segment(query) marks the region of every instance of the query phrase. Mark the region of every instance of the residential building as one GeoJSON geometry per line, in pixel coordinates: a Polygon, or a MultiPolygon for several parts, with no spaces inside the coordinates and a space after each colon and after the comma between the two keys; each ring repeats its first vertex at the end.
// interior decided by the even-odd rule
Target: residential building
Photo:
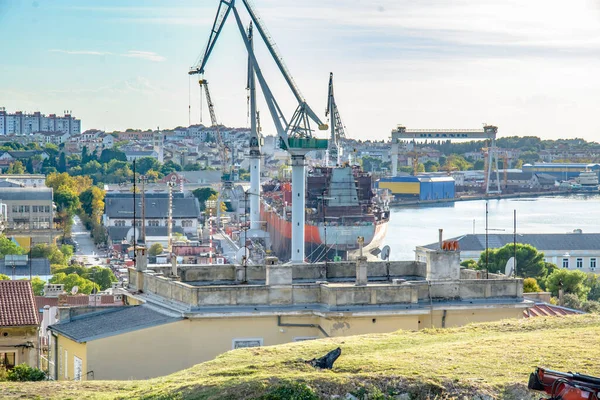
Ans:
{"type": "Polygon", "coordinates": [[[4,170],[16,161],[20,161],[25,165],[28,159],[35,157],[44,160],[50,156],[44,151],[40,150],[12,151],[8,151],[0,152],[0,169],[4,170]]]}
{"type": "MultiPolygon", "coordinates": [[[[582,233],[579,229],[572,233],[558,234],[517,234],[516,243],[531,245],[544,254],[544,260],[554,264],[561,268],[591,272],[600,273],[600,233],[582,233]]],[[[472,259],[477,261],[486,248],[486,234],[469,234],[451,239],[458,242],[460,249],[461,261],[472,259]]],[[[488,234],[488,248],[499,248],[513,243],[514,238],[513,234],[488,234]]],[[[440,248],[437,242],[417,248],[416,259],[423,260],[429,250],[440,248]]]]}
{"type": "Polygon", "coordinates": [[[172,172],[159,181],[160,183],[173,182],[177,184],[192,185],[196,186],[198,185],[209,186],[215,184],[219,184],[221,181],[222,172],[214,170],[203,170],[199,171],[188,171],[172,172]]]}
{"type": "Polygon", "coordinates": [[[22,134],[31,134],[39,132],[61,132],[72,135],[80,133],[81,129],[81,121],[72,116],[70,113],[65,113],[63,117],[58,117],[54,114],[46,115],[36,112],[32,114],[27,114],[20,111],[10,114],[2,107],[0,110],[0,135],[22,134]]]}
{"type": "Polygon", "coordinates": [[[134,160],[141,159],[139,158],[149,157],[158,159],[159,155],[155,150],[133,150],[135,151],[129,150],[131,151],[125,151],[126,158],[128,162],[132,162],[134,160]]]}
{"type": "MultiPolygon", "coordinates": [[[[125,238],[129,241],[133,236],[133,201],[131,193],[108,192],[105,198],[105,205],[104,224],[110,232],[113,227],[121,228],[121,233],[126,233],[125,236],[115,236],[114,239],[120,240],[125,238]]],[[[196,237],[198,232],[198,222],[200,215],[200,206],[197,199],[190,195],[186,196],[182,193],[173,193],[172,208],[173,228],[181,228],[184,234],[190,237],[196,237]]],[[[167,192],[159,193],[145,193],[145,201],[144,208],[146,233],[149,237],[151,228],[163,228],[165,238],[168,220],[169,197],[167,192]]],[[[141,227],[143,214],[141,196],[137,195],[136,199],[137,203],[137,225],[141,227]]],[[[141,232],[138,228],[135,234],[138,238],[141,232]]]]}
{"type": "Polygon", "coordinates": [[[6,204],[7,214],[7,220],[5,226],[5,235],[13,237],[23,246],[28,249],[31,244],[45,243],[47,244],[54,243],[55,238],[59,232],[54,228],[53,219],[54,215],[53,196],[53,192],[52,188],[42,187],[33,188],[11,187],[0,187],[0,202],[6,204]]]}
{"type": "Polygon", "coordinates": [[[22,280],[0,281],[0,366],[10,369],[17,365],[24,363],[32,367],[38,367],[38,334],[39,318],[31,282],[22,280]]]}

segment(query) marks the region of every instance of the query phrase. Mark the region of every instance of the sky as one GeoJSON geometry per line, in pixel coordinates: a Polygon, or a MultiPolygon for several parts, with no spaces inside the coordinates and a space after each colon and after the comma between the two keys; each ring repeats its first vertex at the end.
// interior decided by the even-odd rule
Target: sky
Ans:
{"type": "MultiPolygon", "coordinates": [[[[600,131],[596,118],[600,109],[600,0],[294,0],[252,0],[307,102],[324,121],[329,73],[334,72],[336,101],[349,138],[385,140],[398,123],[410,128],[480,128],[484,123],[497,125],[501,136],[534,135],[546,138],[580,137],[598,142],[600,131]]],[[[11,112],[18,110],[60,114],[66,109],[82,120],[82,127],[110,130],[171,128],[197,123],[210,124],[205,100],[201,101],[197,78],[187,74],[204,49],[219,2],[215,0],[0,0],[0,106],[11,112]]],[[[234,18],[231,14],[207,64],[204,78],[208,79],[219,122],[229,126],[248,127],[246,80],[247,57],[234,18]]],[[[256,43],[257,58],[268,83],[288,120],[296,107],[295,100],[262,43],[256,43]]],[[[259,104],[264,135],[276,133],[262,98],[259,104]]],[[[249,20],[241,0],[236,3],[245,25],[249,20]]]]}

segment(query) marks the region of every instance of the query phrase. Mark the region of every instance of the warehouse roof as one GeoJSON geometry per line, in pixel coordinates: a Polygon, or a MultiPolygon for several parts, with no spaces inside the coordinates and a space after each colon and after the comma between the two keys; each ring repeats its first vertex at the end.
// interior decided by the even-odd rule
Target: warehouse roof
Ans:
{"type": "Polygon", "coordinates": [[[51,275],[50,261],[45,258],[31,258],[31,271],[30,267],[28,259],[22,263],[15,263],[8,260],[8,261],[3,258],[0,261],[0,273],[10,277],[15,276],[21,277],[30,275],[30,271],[32,276],[47,276],[51,275]]]}
{"type": "MultiPolygon", "coordinates": [[[[110,218],[133,218],[133,202],[131,198],[107,198],[105,202],[106,215],[110,218]]],[[[197,199],[193,197],[187,198],[173,198],[172,211],[173,209],[173,218],[198,218],[200,215],[200,208],[197,199]]],[[[145,218],[150,219],[155,218],[166,219],[168,214],[169,202],[168,196],[160,198],[145,198],[145,218]]],[[[137,197],[137,211],[138,217],[141,217],[142,205],[141,199],[137,197]]]]}
{"type": "MultiPolygon", "coordinates": [[[[116,241],[121,240],[125,238],[132,227],[128,226],[122,227],[111,226],[107,228],[108,234],[112,241],[116,241]]],[[[168,236],[168,227],[149,227],[147,226],[145,231],[146,237],[164,237],[168,236]]],[[[173,233],[184,233],[183,228],[179,226],[173,226],[173,233]]],[[[139,228],[138,230],[138,236],[139,234],[139,228]]]]}
{"type": "MultiPolygon", "coordinates": [[[[525,244],[529,244],[540,251],[563,250],[592,250],[600,248],[600,233],[568,233],[564,234],[517,234],[517,243],[525,244]]],[[[486,243],[485,234],[469,234],[462,236],[453,238],[448,240],[455,240],[459,242],[459,249],[462,251],[484,251],[486,247],[486,243]]],[[[500,248],[507,244],[513,243],[513,234],[488,234],[488,242],[489,248],[500,248]]],[[[429,249],[439,249],[439,243],[437,242],[422,246],[429,249]]]]}
{"type": "Polygon", "coordinates": [[[64,322],[50,326],[49,329],[80,343],[90,341],[160,325],[175,322],[183,318],[168,316],[143,305],[141,306],[131,306],[108,308],[104,310],[71,318],[70,322],[64,322]]]}

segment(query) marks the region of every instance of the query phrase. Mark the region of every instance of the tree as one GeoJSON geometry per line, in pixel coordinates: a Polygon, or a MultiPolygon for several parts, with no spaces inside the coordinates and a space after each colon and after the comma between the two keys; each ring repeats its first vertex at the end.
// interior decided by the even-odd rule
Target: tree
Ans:
{"type": "Polygon", "coordinates": [[[459,264],[461,265],[461,266],[469,269],[473,269],[475,270],[479,269],[479,267],[476,260],[471,259],[467,259],[469,260],[465,260],[459,264]]]}
{"type": "Polygon", "coordinates": [[[112,149],[106,149],[102,150],[99,161],[104,164],[108,163],[112,160],[123,161],[127,161],[127,158],[124,152],[121,151],[114,148],[112,149]]]}
{"type": "Polygon", "coordinates": [[[142,157],[136,160],[136,172],[140,174],[146,174],[149,170],[153,169],[156,170],[160,168],[160,164],[156,158],[150,157],[142,157]]]}
{"type": "Polygon", "coordinates": [[[95,224],[99,224],[101,216],[104,211],[104,205],[105,191],[96,186],[92,186],[94,187],[89,188],[83,192],[79,195],[79,199],[81,203],[81,207],[84,212],[95,224]]]}
{"type": "Polygon", "coordinates": [[[10,280],[12,279],[8,276],[3,274],[0,274],[0,281],[5,280],[10,280]]]}
{"type": "Polygon", "coordinates": [[[89,160],[89,156],[87,146],[83,146],[82,150],[81,159],[81,163],[84,164],[88,162],[89,160]]]}
{"type": "Polygon", "coordinates": [[[74,273],[67,275],[65,273],[59,272],[52,277],[49,282],[55,284],[64,284],[64,291],[70,292],[74,286],[78,286],[78,293],[90,294],[95,286],[98,287],[95,283],[74,273]]]}
{"type": "Polygon", "coordinates": [[[90,280],[99,286],[101,290],[105,290],[111,287],[113,283],[118,281],[116,277],[110,268],[96,266],[87,269],[87,273],[85,276],[86,279],[90,280]]]}
{"type": "Polygon", "coordinates": [[[588,294],[587,299],[591,301],[596,301],[600,300],[600,277],[594,273],[588,273],[586,281],[584,283],[590,290],[588,294]]]}
{"type": "Polygon", "coordinates": [[[5,236],[0,236],[0,256],[11,255],[21,255],[25,253],[25,250],[17,244],[5,236]]]}
{"type": "Polygon", "coordinates": [[[424,163],[424,167],[426,172],[437,172],[439,168],[439,164],[436,162],[429,160],[424,163]]]}
{"type": "Polygon", "coordinates": [[[174,162],[171,160],[169,160],[160,167],[160,171],[163,175],[167,175],[173,172],[177,171],[177,172],[182,170],[182,167],[178,164],[174,162]]]}
{"type": "Polygon", "coordinates": [[[63,152],[61,152],[59,158],[59,160],[57,170],[62,173],[67,171],[67,166],[65,153],[63,152]]]}
{"type": "Polygon", "coordinates": [[[150,247],[149,251],[149,255],[154,256],[154,257],[158,255],[162,254],[163,250],[164,250],[162,245],[159,243],[155,243],[150,247]]]}
{"type": "MultiPolygon", "coordinates": [[[[43,296],[44,292],[44,285],[47,283],[37,276],[32,278],[31,282],[33,291],[35,296],[43,296]]],[[[20,279],[23,280],[29,280],[27,279],[20,279]]]]}
{"type": "Polygon", "coordinates": [[[540,292],[542,291],[535,278],[525,278],[523,282],[523,290],[525,293],[540,292]]]}
{"type": "MultiPolygon", "coordinates": [[[[546,277],[548,273],[548,269],[544,260],[544,253],[538,252],[536,248],[528,244],[523,244],[517,243],[516,248],[516,271],[518,276],[526,278],[531,277],[538,279],[542,279],[546,277]]],[[[502,273],[505,272],[506,264],[510,258],[514,256],[515,252],[513,244],[508,244],[499,249],[492,249],[488,250],[489,256],[487,271],[495,273],[499,271],[502,273]]],[[[481,269],[486,269],[486,252],[482,251],[478,263],[481,269]]]]}
{"type": "Polygon", "coordinates": [[[35,173],[34,172],[33,160],[32,157],[31,157],[27,159],[25,167],[27,173],[31,174],[35,173]]]}
{"type": "Polygon", "coordinates": [[[194,163],[186,164],[184,168],[184,171],[198,171],[202,169],[202,165],[199,163],[198,162],[194,163]]]}
{"type": "Polygon", "coordinates": [[[31,248],[31,258],[44,258],[48,259],[51,265],[57,265],[66,266],[70,260],[73,254],[72,246],[66,245],[62,245],[60,249],[56,244],[37,244],[31,248]]]}
{"type": "Polygon", "coordinates": [[[18,160],[13,163],[10,164],[7,170],[7,174],[24,174],[26,171],[24,166],[21,161],[18,160]]]}
{"type": "Polygon", "coordinates": [[[586,273],[576,270],[558,269],[548,276],[546,283],[546,289],[551,292],[554,296],[558,296],[560,284],[562,281],[562,287],[565,293],[571,293],[577,296],[581,301],[585,301],[590,290],[591,289],[584,284],[587,278],[586,273]]]}
{"type": "Polygon", "coordinates": [[[198,200],[200,205],[200,209],[202,212],[205,208],[205,203],[211,196],[216,195],[217,195],[217,193],[214,189],[210,188],[199,188],[194,190],[193,189],[192,193],[198,200]]]}

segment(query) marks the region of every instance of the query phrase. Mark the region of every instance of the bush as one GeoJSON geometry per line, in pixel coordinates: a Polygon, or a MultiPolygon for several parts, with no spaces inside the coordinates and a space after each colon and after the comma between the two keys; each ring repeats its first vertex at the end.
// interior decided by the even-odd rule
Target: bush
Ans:
{"type": "Polygon", "coordinates": [[[7,372],[6,368],[2,365],[0,365],[0,382],[3,382],[7,380],[7,372]]]}
{"type": "Polygon", "coordinates": [[[523,282],[523,290],[525,293],[540,292],[542,291],[535,278],[525,278],[523,282]]]}
{"type": "Polygon", "coordinates": [[[576,294],[571,293],[567,293],[563,295],[563,306],[569,308],[576,309],[580,309],[581,307],[581,302],[579,298],[576,294]]]}
{"type": "Polygon", "coordinates": [[[30,381],[43,381],[46,377],[45,373],[39,369],[31,367],[24,363],[14,367],[12,370],[8,371],[7,376],[7,381],[17,381],[21,382],[30,381]]]}
{"type": "Polygon", "coordinates": [[[581,307],[581,310],[589,313],[600,313],[600,302],[596,301],[588,301],[584,303],[583,303],[581,307]]]}

